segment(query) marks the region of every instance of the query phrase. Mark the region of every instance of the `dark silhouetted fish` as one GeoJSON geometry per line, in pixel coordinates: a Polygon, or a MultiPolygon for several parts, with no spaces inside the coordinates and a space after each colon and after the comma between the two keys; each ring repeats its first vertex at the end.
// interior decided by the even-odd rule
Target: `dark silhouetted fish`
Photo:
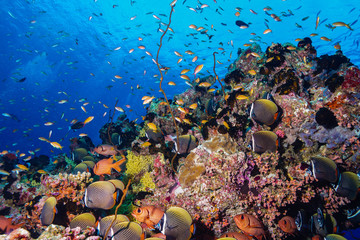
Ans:
{"type": "Polygon", "coordinates": [[[311,217],[311,224],[310,222],[311,228],[311,232],[314,234],[318,234],[322,236],[326,236],[327,234],[331,234],[335,232],[337,228],[337,223],[334,217],[329,214],[323,213],[323,211],[319,208],[318,208],[316,213],[311,217]]]}
{"type": "Polygon", "coordinates": [[[260,154],[265,152],[267,151],[274,152],[277,150],[278,144],[278,138],[276,134],[270,131],[258,131],[252,135],[252,150],[255,152],[260,154]]]}
{"type": "Polygon", "coordinates": [[[86,125],[85,124],[84,122],[79,122],[81,121],[77,122],[71,125],[70,128],[70,129],[75,130],[77,130],[82,128],[86,125]]]}
{"type": "Polygon", "coordinates": [[[176,138],[174,138],[175,146],[175,150],[180,154],[186,154],[190,153],[190,151],[197,147],[198,143],[198,141],[196,137],[192,135],[183,135],[179,136],[179,145],[178,147],[176,138]]]}
{"type": "Polygon", "coordinates": [[[25,76],[24,78],[22,78],[16,82],[23,82],[27,79],[26,78],[25,76]]]}
{"type": "Polygon", "coordinates": [[[88,151],[84,148],[79,148],[75,149],[72,153],[72,160],[76,162],[78,162],[84,158],[84,157],[88,155],[88,151]]]}
{"type": "Polygon", "coordinates": [[[318,180],[322,180],[327,181],[331,183],[336,183],[338,179],[339,173],[336,163],[332,160],[328,158],[319,156],[312,156],[310,159],[310,169],[312,173],[313,176],[318,180]]]}
{"type": "Polygon", "coordinates": [[[355,200],[358,192],[359,192],[360,183],[359,176],[356,174],[352,172],[344,172],[340,174],[338,183],[335,187],[335,191],[340,195],[346,197],[351,200],[355,200]]]}
{"type": "Polygon", "coordinates": [[[250,26],[248,24],[240,20],[238,20],[234,23],[242,29],[248,28],[250,26]]]}
{"type": "Polygon", "coordinates": [[[324,240],[347,240],[347,239],[340,235],[336,234],[329,234],[325,236],[324,240]]]}
{"type": "Polygon", "coordinates": [[[5,117],[11,118],[11,119],[16,121],[19,122],[21,121],[19,119],[16,115],[8,113],[3,113],[1,114],[5,117]]]}
{"type": "Polygon", "coordinates": [[[257,100],[251,104],[250,109],[250,118],[254,119],[256,122],[270,126],[274,124],[279,118],[280,115],[278,106],[272,101],[267,99],[259,99],[257,100]]]}

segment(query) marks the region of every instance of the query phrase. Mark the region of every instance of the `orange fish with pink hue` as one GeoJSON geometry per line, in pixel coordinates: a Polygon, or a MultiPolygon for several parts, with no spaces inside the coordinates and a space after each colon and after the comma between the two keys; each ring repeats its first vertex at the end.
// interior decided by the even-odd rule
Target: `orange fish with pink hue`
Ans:
{"type": "Polygon", "coordinates": [[[286,233],[293,234],[297,231],[297,226],[296,226],[294,218],[290,217],[291,216],[285,216],[279,220],[278,224],[281,230],[286,233]]]}
{"type": "Polygon", "coordinates": [[[14,230],[21,227],[21,226],[25,224],[23,223],[15,225],[12,225],[12,220],[11,218],[7,218],[3,216],[0,216],[0,232],[7,234],[9,234],[14,230]]]}
{"type": "Polygon", "coordinates": [[[120,165],[124,163],[126,160],[126,158],[124,156],[121,160],[113,162],[115,161],[114,157],[109,157],[111,158],[103,159],[96,163],[93,169],[94,174],[101,176],[101,175],[108,174],[106,175],[111,175],[111,170],[113,169],[117,171],[117,172],[121,172],[121,170],[120,165]]]}
{"type": "Polygon", "coordinates": [[[163,212],[161,209],[154,206],[145,206],[135,209],[132,213],[132,215],[135,219],[144,224],[150,229],[155,229],[155,225],[160,222],[164,214],[164,210],[163,212]]]}
{"type": "Polygon", "coordinates": [[[111,156],[115,155],[119,153],[119,151],[115,145],[115,147],[111,145],[105,144],[101,145],[100,145],[93,149],[91,152],[93,154],[97,153],[97,154],[105,156],[111,156]]]}
{"type": "Polygon", "coordinates": [[[262,240],[265,235],[265,232],[263,224],[254,216],[249,214],[239,214],[234,217],[234,220],[238,228],[244,232],[246,234],[252,237],[256,237],[257,239],[262,240]]]}

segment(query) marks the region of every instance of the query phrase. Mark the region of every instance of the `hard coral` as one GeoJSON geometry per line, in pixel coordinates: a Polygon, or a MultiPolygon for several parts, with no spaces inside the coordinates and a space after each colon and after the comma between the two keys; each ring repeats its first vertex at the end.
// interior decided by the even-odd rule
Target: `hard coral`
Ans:
{"type": "Polygon", "coordinates": [[[238,146],[236,142],[232,140],[228,134],[220,135],[220,134],[215,136],[209,140],[206,141],[202,144],[205,149],[208,150],[209,153],[214,152],[223,152],[228,155],[234,154],[235,153],[239,150],[238,146]]]}
{"type": "Polygon", "coordinates": [[[180,168],[179,173],[179,181],[182,187],[186,188],[192,185],[196,179],[198,177],[205,172],[205,168],[203,164],[198,164],[197,165],[196,160],[199,156],[192,152],[186,157],[184,165],[180,168]]]}
{"type": "Polygon", "coordinates": [[[342,84],[342,87],[346,89],[351,88],[355,88],[355,87],[359,88],[360,84],[360,70],[356,67],[353,66],[347,69],[345,74],[344,81],[342,84]]]}

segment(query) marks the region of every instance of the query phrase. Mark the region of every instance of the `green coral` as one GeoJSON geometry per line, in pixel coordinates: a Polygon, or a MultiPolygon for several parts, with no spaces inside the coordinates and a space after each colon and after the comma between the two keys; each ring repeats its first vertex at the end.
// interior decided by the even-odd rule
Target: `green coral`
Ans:
{"type": "Polygon", "coordinates": [[[132,151],[128,151],[127,158],[126,168],[126,172],[124,172],[128,175],[134,176],[144,171],[147,172],[149,171],[152,166],[153,162],[153,157],[150,155],[135,155],[132,151]]]}
{"type": "Polygon", "coordinates": [[[139,138],[147,136],[146,135],[146,128],[144,127],[140,129],[142,130],[139,131],[139,138]]]}
{"type": "Polygon", "coordinates": [[[76,165],[76,164],[72,159],[67,157],[66,155],[65,158],[64,157],[66,163],[68,164],[66,165],[70,165],[73,169],[76,165]]]}
{"type": "Polygon", "coordinates": [[[41,185],[41,182],[37,182],[36,180],[32,180],[30,183],[31,187],[36,187],[41,185]]]}

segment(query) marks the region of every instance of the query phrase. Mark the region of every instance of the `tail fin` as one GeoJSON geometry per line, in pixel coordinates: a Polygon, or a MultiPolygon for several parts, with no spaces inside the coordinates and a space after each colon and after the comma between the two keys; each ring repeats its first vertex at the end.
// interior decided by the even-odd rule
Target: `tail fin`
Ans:
{"type": "Polygon", "coordinates": [[[120,165],[124,163],[126,160],[125,156],[124,158],[114,163],[113,162],[112,168],[116,170],[117,172],[121,172],[121,170],[120,165]]]}

